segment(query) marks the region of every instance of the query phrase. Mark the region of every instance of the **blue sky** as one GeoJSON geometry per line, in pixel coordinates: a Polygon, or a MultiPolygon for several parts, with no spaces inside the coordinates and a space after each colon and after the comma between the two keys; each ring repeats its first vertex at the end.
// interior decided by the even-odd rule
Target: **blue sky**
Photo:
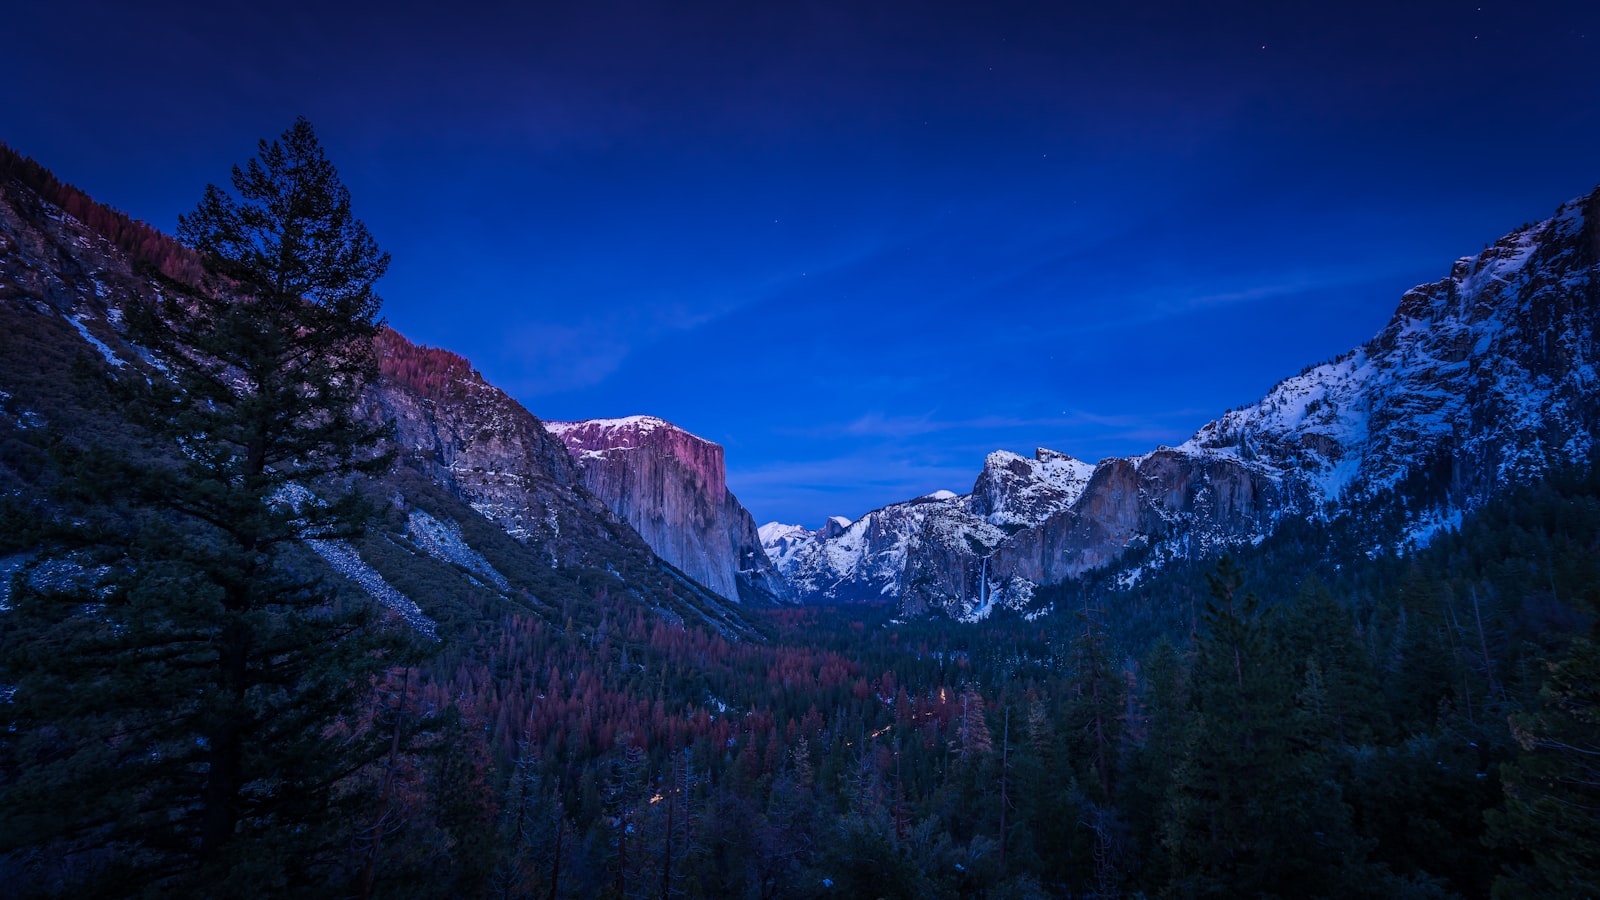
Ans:
{"type": "Polygon", "coordinates": [[[1048,446],[1091,460],[1179,442],[1225,408],[1252,401],[1281,377],[1354,346],[1381,328],[1405,288],[1443,276],[1452,261],[1600,183],[1600,6],[1592,3],[1097,3],[433,3],[117,4],[64,0],[7,10],[0,138],[106,202],[166,229],[265,137],[307,114],[393,265],[382,286],[389,322],[413,340],[458,350],[538,416],[555,419],[654,413],[726,446],[730,485],[757,517],[812,524],[938,489],[968,490],[988,450],[1048,446]]]}

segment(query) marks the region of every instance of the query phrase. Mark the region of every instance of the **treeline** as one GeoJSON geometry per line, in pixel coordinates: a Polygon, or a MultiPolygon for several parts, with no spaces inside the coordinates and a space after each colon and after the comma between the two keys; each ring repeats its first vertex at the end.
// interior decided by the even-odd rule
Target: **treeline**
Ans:
{"type": "Polygon", "coordinates": [[[42,199],[59,207],[113,244],[137,264],[141,264],[167,277],[186,284],[199,284],[205,272],[201,258],[195,251],[146,223],[96,201],[79,188],[61,181],[47,169],[29,157],[0,142],[0,182],[15,180],[36,192],[42,199]]]}
{"type": "Polygon", "coordinates": [[[1323,580],[1296,578],[1291,534],[1219,565],[1193,585],[1195,627],[1135,647],[1111,623],[1129,612],[1084,602],[1037,623],[1006,619],[970,629],[936,621],[896,625],[872,608],[774,611],[772,644],[731,642],[645,614],[618,597],[589,597],[599,624],[566,629],[520,616],[483,624],[423,668],[403,703],[392,688],[386,714],[421,724],[429,711],[450,707],[458,723],[448,738],[419,727],[420,749],[400,754],[408,813],[377,857],[388,895],[671,896],[1558,896],[1583,895],[1595,874],[1595,685],[1600,683],[1592,635],[1600,589],[1600,476],[1559,476],[1495,502],[1412,556],[1383,555],[1323,580]]]}
{"type": "Polygon", "coordinates": [[[381,375],[427,398],[436,400],[442,398],[446,389],[457,379],[482,380],[469,361],[460,355],[446,349],[415,345],[390,328],[385,328],[380,331],[376,342],[381,375]]]}

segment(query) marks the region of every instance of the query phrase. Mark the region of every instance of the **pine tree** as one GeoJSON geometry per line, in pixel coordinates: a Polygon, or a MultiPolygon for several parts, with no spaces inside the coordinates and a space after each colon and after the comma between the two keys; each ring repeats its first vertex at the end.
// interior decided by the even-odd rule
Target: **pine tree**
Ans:
{"type": "Polygon", "coordinates": [[[970,682],[963,689],[959,697],[955,734],[952,743],[956,758],[963,764],[973,764],[993,752],[993,739],[985,715],[983,697],[970,682]]]}
{"type": "Polygon", "coordinates": [[[1505,807],[1490,814],[1491,840],[1498,845],[1520,849],[1532,858],[1528,863],[1516,865],[1494,882],[1493,894],[1498,898],[1565,896],[1595,896],[1600,893],[1600,853],[1594,836],[1600,832],[1600,642],[1582,638],[1573,641],[1564,657],[1549,664],[1537,710],[1511,716],[1514,734],[1523,751],[1514,763],[1504,766],[1505,807]]]}
{"type": "Polygon", "coordinates": [[[349,196],[304,118],[232,175],[237,198],[209,185],[196,212],[180,218],[180,236],[202,254],[212,277],[202,289],[168,285],[159,304],[126,310],[131,334],[157,361],[147,372],[105,376],[107,393],[120,401],[131,434],[79,446],[63,442],[55,454],[63,490],[30,578],[18,593],[3,648],[3,680],[13,685],[0,830],[6,848],[51,846],[125,890],[175,890],[199,882],[215,893],[241,896],[327,880],[332,850],[349,839],[342,803],[351,774],[386,750],[382,730],[356,734],[339,728],[383,669],[399,661],[405,642],[365,598],[341,598],[321,577],[304,539],[356,537],[365,528],[367,508],[352,483],[388,467],[383,426],[360,418],[358,399],[374,372],[379,300],[372,287],[389,262],[350,210],[349,196]]]}
{"type": "Polygon", "coordinates": [[[1346,893],[1372,874],[1349,824],[1348,811],[1323,774],[1326,763],[1310,743],[1295,704],[1300,685],[1294,683],[1288,662],[1275,652],[1260,599],[1244,590],[1239,568],[1226,556],[1208,579],[1212,600],[1206,604],[1203,632],[1197,636],[1191,684],[1192,719],[1181,763],[1174,773],[1166,849],[1171,855],[1172,892],[1183,895],[1255,895],[1310,896],[1346,893]]]}
{"type": "Polygon", "coordinates": [[[1117,752],[1122,740],[1123,718],[1126,684],[1113,659],[1098,610],[1092,609],[1085,596],[1080,631],[1073,641],[1069,656],[1072,666],[1071,687],[1065,715],[1071,730],[1070,755],[1081,767],[1077,774],[1081,783],[1094,791],[1093,799],[1099,803],[1107,803],[1113,796],[1117,752]]]}
{"type": "Polygon", "coordinates": [[[1371,701],[1383,691],[1379,675],[1357,634],[1353,617],[1324,584],[1312,578],[1302,585],[1297,600],[1283,609],[1277,625],[1277,652],[1293,667],[1295,680],[1308,690],[1305,700],[1317,700],[1315,704],[1303,706],[1318,737],[1346,745],[1370,741],[1374,735],[1387,733],[1388,727],[1381,705],[1371,701]]]}
{"type": "Polygon", "coordinates": [[[1158,838],[1166,823],[1165,803],[1171,791],[1174,767],[1180,758],[1188,725],[1187,675],[1184,660],[1171,642],[1163,638],[1147,653],[1142,666],[1142,684],[1135,726],[1137,741],[1130,759],[1126,783],[1129,789],[1122,800],[1138,845],[1145,853],[1146,880],[1152,885],[1159,884],[1167,871],[1166,849],[1158,838]]]}

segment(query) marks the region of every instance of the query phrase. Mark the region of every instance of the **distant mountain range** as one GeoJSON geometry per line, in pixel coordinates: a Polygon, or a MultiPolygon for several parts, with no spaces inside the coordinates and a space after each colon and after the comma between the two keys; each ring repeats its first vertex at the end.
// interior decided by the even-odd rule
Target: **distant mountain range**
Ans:
{"type": "MultiPolygon", "coordinates": [[[[802,603],[896,598],[908,616],[937,610],[962,621],[980,620],[999,607],[1034,615],[1034,588],[1116,565],[1129,550],[1141,547],[1140,567],[1172,559],[1205,557],[1264,537],[1288,516],[1332,518],[1384,504],[1401,508],[1396,531],[1378,538],[1394,544],[1422,541],[1507,484],[1529,480],[1553,466],[1585,461],[1592,450],[1600,406],[1595,323],[1600,309],[1600,191],[1563,205],[1546,221],[1522,227],[1478,254],[1457,260],[1445,279],[1407,291],[1386,328],[1362,346],[1282,381],[1258,402],[1226,412],[1179,446],[1088,464],[1044,448],[1031,459],[1000,451],[989,456],[970,494],[921,497],[875,510],[848,524],[834,518],[816,530],[773,522],[760,529],[769,554],[802,603]]],[[[1132,567],[1120,577],[1131,584],[1143,571],[1132,567]]]]}
{"type": "MultiPolygon", "coordinates": [[[[368,393],[370,415],[394,420],[402,464],[383,486],[400,524],[384,539],[410,557],[444,567],[484,591],[540,602],[537,585],[498,571],[474,518],[498,526],[497,552],[519,554],[516,566],[551,573],[570,591],[623,591],[664,615],[703,620],[728,635],[749,632],[742,606],[780,602],[892,602],[906,615],[939,613],[961,621],[978,621],[998,610],[1044,615],[1035,590],[1107,568],[1126,585],[1165,561],[1207,557],[1266,536],[1288,517],[1334,518],[1383,504],[1400,511],[1385,545],[1422,541],[1504,486],[1590,455],[1600,407],[1595,338],[1600,299],[1600,190],[1454,264],[1447,278],[1406,292],[1388,326],[1366,344],[1281,382],[1258,402],[1222,414],[1181,445],[1091,464],[1053,450],[990,453],[967,495],[942,492],[885,506],[855,520],[833,517],[816,529],[773,523],[760,527],[727,488],[722,448],[652,416],[543,423],[450,352],[416,346],[392,331],[381,337],[383,377],[368,393]]],[[[38,175],[43,170],[13,154],[0,161],[0,450],[46,424],[67,432],[107,425],[69,385],[76,357],[155,377],[160,362],[126,340],[122,314],[199,270],[185,248],[38,175]]],[[[396,590],[357,548],[329,547],[321,554],[339,571],[428,628],[429,600],[396,590]]],[[[36,488],[24,454],[0,451],[0,491],[25,494],[36,488]]]]}

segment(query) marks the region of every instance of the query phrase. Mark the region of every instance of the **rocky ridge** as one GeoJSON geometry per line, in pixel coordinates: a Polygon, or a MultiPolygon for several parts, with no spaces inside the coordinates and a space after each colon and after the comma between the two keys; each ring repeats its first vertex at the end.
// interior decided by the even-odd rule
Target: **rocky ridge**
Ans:
{"type": "Polygon", "coordinates": [[[890,599],[902,601],[909,612],[916,615],[942,603],[938,598],[947,594],[973,606],[962,613],[968,617],[991,598],[1007,604],[1016,602],[1003,583],[992,594],[979,583],[986,567],[982,561],[1016,531],[1039,523],[1078,498],[1095,467],[1062,453],[1040,447],[1031,458],[1003,450],[990,453],[971,493],[963,495],[942,491],[872,511],[854,522],[836,516],[817,530],[771,522],[761,528],[763,540],[778,569],[798,595],[812,602],[854,602],[890,599]]]}
{"type": "Polygon", "coordinates": [[[1001,607],[1028,611],[1034,589],[1115,564],[1133,547],[1149,547],[1151,560],[1204,557],[1269,534],[1285,515],[1334,517],[1393,492],[1428,489],[1404,510],[1406,525],[1393,542],[1422,541],[1503,485],[1534,477],[1550,467],[1588,459],[1600,409],[1594,340],[1600,301],[1600,191],[1563,205],[1552,218],[1517,230],[1480,253],[1455,261],[1447,278],[1406,292],[1386,328],[1362,346],[1281,382],[1259,400],[1203,425],[1188,442],[1134,457],[1050,468],[1054,455],[1042,449],[1033,462],[1012,454],[991,454],[971,493],[929,505],[920,499],[874,511],[836,535],[772,524],[762,530],[784,544],[776,558],[803,601],[895,597],[908,615],[934,610],[971,622],[1001,607]]]}

